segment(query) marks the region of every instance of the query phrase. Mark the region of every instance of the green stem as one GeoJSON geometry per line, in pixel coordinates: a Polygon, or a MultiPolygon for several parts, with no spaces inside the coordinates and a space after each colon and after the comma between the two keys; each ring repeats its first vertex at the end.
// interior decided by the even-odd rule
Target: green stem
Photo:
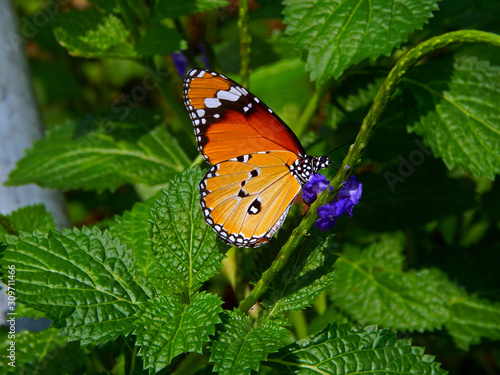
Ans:
{"type": "Polygon", "coordinates": [[[249,23],[248,4],[248,0],[239,0],[239,13],[238,24],[240,43],[240,75],[241,85],[248,88],[249,86],[249,69],[251,36],[249,32],[249,23]]]}
{"type": "Polygon", "coordinates": [[[117,3],[124,20],[127,26],[127,27],[131,33],[131,35],[135,44],[137,44],[140,38],[140,34],[137,25],[136,21],[135,21],[133,12],[130,9],[128,5],[125,0],[118,0],[117,3]]]}
{"type": "MultiPolygon", "coordinates": [[[[183,125],[183,127],[189,134],[189,139],[193,139],[194,144],[194,139],[191,130],[192,126],[185,110],[179,103],[178,99],[174,94],[174,90],[170,83],[169,77],[165,77],[165,73],[158,72],[150,75],[155,81],[155,82],[160,93],[183,125]]],[[[133,13],[125,0],[118,0],[117,2],[124,20],[135,44],[137,44],[140,39],[140,33],[134,18],[134,13],[133,13]]],[[[146,58],[140,63],[147,68],[149,72],[156,72],[156,66],[152,58],[146,58]]]]}
{"type": "Polygon", "coordinates": [[[182,129],[187,133],[188,139],[192,140],[194,146],[195,144],[195,139],[193,135],[192,125],[186,110],[179,102],[177,97],[174,93],[174,88],[172,87],[170,77],[164,72],[157,71],[152,57],[141,61],[142,65],[146,68],[156,84],[156,86],[162,96],[176,116],[182,125],[182,129]]]}
{"type": "Polygon", "coordinates": [[[138,350],[139,348],[136,346],[134,346],[131,357],[130,370],[130,374],[132,374],[135,372],[135,368],[137,356],[138,350]]]}
{"type": "Polygon", "coordinates": [[[208,364],[209,360],[209,357],[196,353],[188,353],[185,358],[181,361],[179,365],[171,375],[184,375],[191,374],[197,369],[208,364]]]}
{"type": "Polygon", "coordinates": [[[353,145],[351,145],[348,153],[332,182],[333,189],[322,194],[318,198],[311,206],[299,225],[294,230],[269,269],[265,271],[248,297],[240,303],[239,308],[245,312],[252,307],[267,289],[271,281],[283,267],[297,246],[307,234],[317,219],[317,208],[333,200],[345,181],[349,178],[355,167],[360,161],[386,106],[405,73],[425,56],[438,49],[461,43],[482,43],[500,47],[500,37],[496,34],[473,30],[463,30],[445,34],[429,39],[410,50],[400,58],[380,88],[368,113],[364,119],[359,132],[353,145]]]}
{"type": "Polygon", "coordinates": [[[294,129],[297,136],[299,140],[304,133],[311,119],[315,113],[321,101],[327,92],[330,85],[330,80],[329,80],[322,85],[321,85],[319,89],[314,93],[307,104],[294,129]]]}

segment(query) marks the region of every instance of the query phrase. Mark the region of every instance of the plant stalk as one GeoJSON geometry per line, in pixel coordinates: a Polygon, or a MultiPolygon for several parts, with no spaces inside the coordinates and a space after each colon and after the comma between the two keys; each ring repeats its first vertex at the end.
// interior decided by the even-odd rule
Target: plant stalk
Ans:
{"type": "Polygon", "coordinates": [[[249,67],[251,47],[251,36],[249,32],[249,23],[248,4],[248,0],[239,0],[239,9],[238,26],[240,42],[240,78],[242,86],[249,88],[249,67]]]}
{"type": "Polygon", "coordinates": [[[277,257],[268,270],[264,272],[261,278],[256,284],[249,296],[240,303],[239,308],[244,311],[248,311],[259,299],[267,289],[271,281],[284,266],[295,249],[307,234],[317,219],[317,208],[334,200],[343,184],[352,174],[354,169],[361,159],[372,137],[374,131],[390,99],[405,73],[425,56],[439,49],[453,45],[465,43],[481,43],[500,47],[500,36],[492,33],[473,30],[462,30],[444,34],[430,39],[411,49],[399,59],[380,88],[369,111],[363,121],[359,132],[353,145],[350,146],[348,153],[332,182],[333,189],[322,194],[318,198],[311,206],[299,225],[294,230],[288,240],[281,249],[277,257]]]}

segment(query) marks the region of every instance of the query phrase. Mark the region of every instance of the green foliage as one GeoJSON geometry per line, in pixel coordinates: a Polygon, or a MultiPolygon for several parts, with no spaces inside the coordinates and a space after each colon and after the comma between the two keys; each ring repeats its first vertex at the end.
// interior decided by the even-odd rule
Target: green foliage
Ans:
{"type": "Polygon", "coordinates": [[[331,0],[285,0],[285,22],[288,26],[287,30],[298,47],[308,51],[306,69],[311,72],[311,78],[320,84],[330,77],[338,78],[347,68],[367,58],[375,59],[383,55],[389,55],[393,49],[406,40],[410,32],[420,29],[432,15],[432,11],[437,10],[437,0],[402,0],[394,1],[389,8],[383,0],[376,0],[372,2],[359,2],[352,0],[345,1],[331,0]]]}
{"type": "Polygon", "coordinates": [[[156,203],[155,207],[151,212],[153,216],[151,234],[152,247],[157,254],[157,261],[161,270],[162,278],[154,282],[165,288],[177,291],[186,288],[190,293],[198,289],[202,283],[219,271],[224,256],[219,244],[212,229],[205,224],[199,204],[199,198],[198,185],[202,175],[198,167],[193,170],[187,169],[171,183],[169,192],[163,191],[156,203]]]}
{"type": "Polygon", "coordinates": [[[172,295],[150,300],[142,306],[139,314],[138,327],[135,332],[138,338],[136,343],[142,347],[139,355],[143,357],[145,364],[145,368],[153,367],[157,372],[170,363],[175,356],[188,352],[202,353],[203,344],[209,341],[209,335],[215,334],[215,324],[220,322],[218,315],[222,312],[221,301],[217,295],[202,293],[193,295],[189,304],[184,304],[180,298],[172,295]]]}
{"type": "Polygon", "coordinates": [[[479,344],[482,338],[486,338],[492,340],[500,340],[500,304],[491,302],[487,300],[474,297],[461,296],[450,304],[450,320],[446,323],[446,327],[452,336],[457,346],[467,351],[470,345],[479,344]]]}
{"type": "Polygon", "coordinates": [[[46,210],[44,204],[35,204],[37,205],[23,207],[6,215],[0,214],[0,242],[5,242],[5,235],[9,234],[11,235],[18,234],[22,231],[32,231],[36,229],[47,231],[56,227],[52,214],[46,210]]]}
{"type": "Polygon", "coordinates": [[[339,245],[333,241],[333,237],[321,238],[323,237],[317,237],[309,239],[296,250],[285,266],[275,277],[268,290],[263,296],[262,304],[268,309],[270,315],[275,316],[280,314],[285,311],[302,309],[312,304],[318,295],[332,285],[336,277],[333,266],[337,258],[334,252],[335,247],[339,245]]]}
{"type": "Polygon", "coordinates": [[[449,312],[447,308],[449,297],[443,293],[443,288],[449,288],[447,279],[442,273],[434,269],[426,269],[417,271],[403,272],[402,243],[395,237],[383,236],[380,241],[361,251],[357,248],[346,248],[336,264],[338,268],[336,275],[339,281],[332,286],[331,293],[332,299],[354,319],[364,324],[375,323],[383,326],[405,331],[421,331],[441,328],[442,324],[449,319],[449,312]]]}
{"type": "Polygon", "coordinates": [[[70,123],[48,132],[45,138],[36,142],[34,146],[18,164],[16,169],[10,174],[8,184],[13,185],[18,185],[30,182],[35,182],[42,186],[52,187],[67,190],[81,187],[101,191],[105,189],[113,190],[125,183],[141,183],[151,185],[159,184],[183,169],[189,165],[189,160],[183,152],[175,138],[170,135],[164,127],[159,126],[134,141],[116,139],[104,130],[93,130],[75,136],[77,128],[75,123],[70,123]]]}
{"type": "MultiPolygon", "coordinates": [[[[357,2],[350,0],[255,1],[240,9],[225,0],[92,0],[84,10],[66,11],[66,5],[30,0],[16,1],[42,114],[47,127],[45,137],[32,145],[10,173],[8,185],[36,184],[65,191],[73,217],[80,217],[85,226],[56,232],[53,217],[39,204],[0,215],[0,265],[9,296],[17,296],[17,317],[51,318],[52,328],[38,332],[16,331],[17,369],[24,373],[106,373],[110,374],[197,373],[248,374],[252,372],[294,374],[433,374],[460,373],[465,365],[470,373],[495,373],[500,339],[500,275],[496,270],[500,233],[499,153],[500,36],[476,31],[500,32],[500,3],[487,1],[442,0],[416,0],[357,2]],[[312,205],[298,227],[305,205],[295,204],[277,237],[259,249],[229,249],[205,222],[200,208],[199,184],[203,174],[191,123],[183,107],[182,69],[205,66],[240,80],[236,73],[249,74],[250,90],[286,120],[310,154],[326,154],[343,143],[355,144],[328,154],[338,164],[348,154],[333,183],[340,183],[352,173],[363,183],[363,197],[352,218],[340,218],[332,232],[321,233],[313,227],[316,211],[312,205]],[[447,30],[476,29],[443,35],[447,30]],[[425,348],[412,346],[411,335],[425,348]],[[40,27],[41,16],[51,20],[40,27]]],[[[2,328],[0,350],[8,350],[8,328],[2,328]]],[[[323,170],[332,181],[335,168],[323,170]]]]}
{"type": "Polygon", "coordinates": [[[491,179],[500,172],[500,157],[498,151],[500,140],[500,130],[498,123],[500,116],[500,108],[495,104],[500,92],[500,67],[491,65],[488,61],[482,61],[473,56],[459,56],[451,65],[449,61],[427,64],[414,70],[405,81],[415,98],[418,121],[409,129],[423,136],[425,143],[431,147],[435,155],[442,158],[450,170],[458,165],[478,176],[485,176],[491,179]],[[448,79],[442,80],[451,74],[448,79]]]}
{"type": "Polygon", "coordinates": [[[71,55],[93,58],[113,57],[130,58],[136,55],[131,39],[130,33],[125,26],[122,20],[113,14],[106,14],[93,9],[85,12],[75,11],[58,15],[54,32],[58,40],[68,51],[71,55]]]}
{"type": "Polygon", "coordinates": [[[128,244],[136,260],[136,271],[146,277],[158,277],[162,274],[157,262],[156,258],[151,250],[150,242],[149,227],[146,225],[152,218],[151,210],[154,206],[156,201],[160,195],[160,192],[143,203],[138,202],[134,205],[131,211],[124,212],[122,216],[116,216],[115,221],[111,223],[109,229],[110,233],[120,239],[121,242],[128,244]]]}
{"type": "Polygon", "coordinates": [[[435,362],[433,357],[425,354],[423,348],[411,347],[408,340],[396,340],[395,335],[387,330],[379,330],[375,327],[369,326],[363,329],[346,325],[339,325],[333,324],[316,334],[280,349],[279,353],[269,356],[268,364],[283,374],[315,374],[319,373],[332,374],[362,374],[366,373],[389,374],[406,374],[410,373],[427,374],[446,374],[446,370],[440,369],[440,364],[435,362]]]}
{"type": "MultiPolygon", "coordinates": [[[[65,337],[58,334],[58,330],[53,328],[49,328],[39,332],[35,333],[24,330],[18,333],[15,338],[15,346],[16,358],[15,367],[4,365],[2,368],[5,375],[24,374],[51,374],[70,372],[74,371],[77,372],[85,368],[88,361],[84,348],[79,346],[74,343],[67,343],[65,337]]],[[[10,341],[0,341],[0,349],[6,354],[10,346],[10,341]]]]}
{"type": "Polygon", "coordinates": [[[181,37],[175,30],[167,28],[160,24],[150,28],[137,45],[137,52],[143,56],[153,56],[159,54],[168,54],[179,50],[180,48],[181,37]]]}
{"type": "Polygon", "coordinates": [[[228,5],[228,0],[161,0],[156,2],[155,6],[153,8],[153,19],[158,20],[165,18],[176,18],[197,12],[201,12],[214,9],[228,5]]]}
{"type": "Polygon", "coordinates": [[[214,364],[214,370],[222,374],[250,374],[252,370],[257,371],[261,361],[266,359],[268,354],[276,351],[283,346],[288,334],[286,330],[275,320],[266,320],[260,324],[253,322],[250,318],[237,309],[236,311],[226,311],[223,317],[223,328],[218,331],[219,337],[213,344],[211,359],[214,364]]]}
{"type": "Polygon", "coordinates": [[[21,233],[19,237],[8,236],[7,241],[9,247],[4,253],[3,264],[14,265],[16,270],[15,277],[17,291],[16,295],[19,301],[44,312],[48,318],[54,320],[53,326],[61,329],[61,333],[67,335],[69,340],[80,340],[83,344],[92,342],[97,343],[112,340],[124,333],[130,333],[133,328],[134,315],[138,308],[138,304],[145,301],[152,293],[146,279],[140,278],[135,274],[133,257],[126,247],[108,233],[103,233],[96,228],[92,229],[73,230],[65,229],[60,233],[53,230],[43,233],[36,229],[33,234],[21,233]]]}

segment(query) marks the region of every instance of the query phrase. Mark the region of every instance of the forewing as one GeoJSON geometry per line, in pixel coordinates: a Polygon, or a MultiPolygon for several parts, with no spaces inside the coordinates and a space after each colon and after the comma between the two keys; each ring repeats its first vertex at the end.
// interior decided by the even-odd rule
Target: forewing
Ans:
{"type": "Polygon", "coordinates": [[[289,151],[299,155],[305,155],[305,151],[297,138],[290,128],[266,105],[243,87],[227,77],[211,71],[200,69],[193,69],[187,75],[184,85],[184,102],[192,120],[194,127],[199,150],[206,160],[214,164],[242,155],[271,150],[278,150],[289,151]]]}

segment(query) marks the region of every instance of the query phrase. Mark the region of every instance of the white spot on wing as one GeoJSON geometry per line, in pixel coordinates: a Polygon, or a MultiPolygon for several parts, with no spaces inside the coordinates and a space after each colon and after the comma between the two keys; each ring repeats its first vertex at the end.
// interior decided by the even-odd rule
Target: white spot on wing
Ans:
{"type": "Polygon", "coordinates": [[[241,94],[241,92],[240,92],[233,87],[231,87],[229,91],[225,91],[221,90],[217,92],[217,98],[232,101],[236,101],[240,98],[241,94]]]}
{"type": "Polygon", "coordinates": [[[220,100],[217,98],[205,98],[204,103],[207,108],[216,108],[220,106],[221,104],[220,100]]]}

